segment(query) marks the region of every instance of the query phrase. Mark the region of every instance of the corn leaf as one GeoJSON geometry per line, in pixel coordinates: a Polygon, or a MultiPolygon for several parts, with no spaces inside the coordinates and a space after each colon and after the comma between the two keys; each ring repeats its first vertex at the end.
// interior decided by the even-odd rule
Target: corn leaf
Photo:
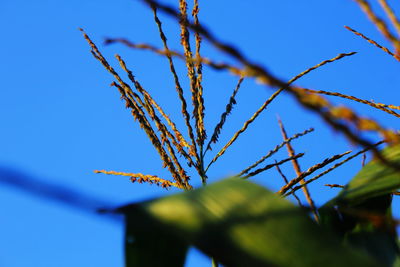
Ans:
{"type": "MultiPolygon", "coordinates": [[[[319,212],[322,223],[330,229],[335,231],[341,235],[346,243],[361,250],[378,261],[384,266],[397,266],[399,262],[400,251],[397,242],[396,226],[391,213],[392,196],[392,192],[400,187],[400,172],[394,168],[390,167],[378,160],[373,160],[362,168],[360,172],[352,179],[336,197],[320,208],[319,212]]],[[[385,158],[389,160],[392,165],[400,165],[400,145],[385,148],[382,152],[385,158]]]]}
{"type": "Polygon", "coordinates": [[[131,239],[127,253],[131,263],[138,262],[134,257],[139,257],[149,262],[141,261],[139,265],[127,264],[127,266],[182,266],[183,255],[187,246],[192,245],[196,247],[225,266],[359,266],[380,266],[374,260],[352,248],[343,245],[340,239],[311,220],[306,212],[288,201],[260,186],[237,178],[231,178],[199,189],[158,199],[125,206],[115,210],[125,214],[127,218],[127,238],[131,239]]]}
{"type": "MultiPolygon", "coordinates": [[[[336,198],[329,202],[329,205],[340,203],[356,204],[362,202],[366,199],[386,194],[389,194],[400,187],[400,171],[390,167],[378,160],[373,160],[361,169],[361,170],[339,194],[336,198]]],[[[393,164],[400,166],[400,145],[385,148],[382,152],[385,158],[389,160],[393,164]]]]}

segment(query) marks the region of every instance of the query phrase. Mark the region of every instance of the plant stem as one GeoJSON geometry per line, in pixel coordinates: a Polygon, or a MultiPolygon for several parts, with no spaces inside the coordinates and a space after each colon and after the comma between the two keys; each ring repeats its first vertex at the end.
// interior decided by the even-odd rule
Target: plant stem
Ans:
{"type": "MultiPolygon", "coordinates": [[[[200,151],[199,174],[201,178],[202,184],[203,187],[207,185],[207,178],[208,178],[206,174],[207,170],[204,170],[204,162],[205,152],[203,155],[203,147],[201,144],[200,149],[200,151]]],[[[219,265],[217,261],[212,257],[211,258],[212,267],[219,267],[219,265]]]]}
{"type": "Polygon", "coordinates": [[[203,145],[200,145],[199,161],[199,173],[202,183],[203,187],[204,186],[207,184],[207,178],[208,178],[206,174],[207,170],[204,170],[204,157],[205,155],[203,153],[203,145]]]}

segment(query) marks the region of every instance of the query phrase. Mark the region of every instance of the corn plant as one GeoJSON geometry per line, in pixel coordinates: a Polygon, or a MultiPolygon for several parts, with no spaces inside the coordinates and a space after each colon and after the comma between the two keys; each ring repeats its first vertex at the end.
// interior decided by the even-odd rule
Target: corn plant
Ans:
{"type": "MultiPolygon", "coordinates": [[[[127,219],[126,246],[127,266],[182,266],[188,246],[194,245],[213,258],[213,265],[217,266],[219,262],[227,266],[319,266],[326,264],[333,266],[390,266],[400,264],[396,230],[397,222],[390,213],[391,201],[400,186],[400,137],[396,130],[384,127],[377,121],[363,116],[346,106],[333,104],[327,97],[343,98],[367,105],[399,118],[399,106],[379,103],[336,92],[304,88],[294,83],[307,74],[330,63],[352,56],[356,52],[342,53],[305,70],[288,81],[284,81],[271,74],[267,69],[245,57],[241,51],[220,40],[199,22],[199,0],[194,0],[190,11],[186,0],[179,0],[177,9],[152,0],[142,0],[151,8],[163,47],[142,43],[135,43],[124,38],[107,38],[105,44],[119,43],[134,49],[148,50],[167,59],[186,129],[179,129],[174,119],[170,118],[148,89],[138,79],[120,55],[115,55],[124,76],[111,65],[88,35],[82,30],[84,37],[90,46],[92,54],[114,78],[111,85],[119,91],[122,99],[136,121],[145,133],[159,155],[164,168],[168,169],[170,177],[160,177],[154,174],[130,173],[98,169],[96,173],[126,176],[133,182],[154,184],[166,189],[175,187],[186,191],[181,194],[157,200],[124,206],[113,211],[125,213],[127,219]],[[305,153],[295,153],[292,141],[312,132],[312,127],[289,137],[282,122],[278,119],[283,141],[277,141],[277,145],[229,180],[207,186],[208,172],[214,164],[269,106],[274,101],[283,93],[290,95],[303,107],[321,117],[328,126],[344,135],[351,142],[364,147],[358,152],[348,151],[330,156],[305,170],[301,168],[299,160],[305,153]],[[273,93],[216,153],[211,149],[217,143],[230,114],[236,105],[236,97],[244,79],[254,79],[273,93]],[[339,195],[320,208],[316,207],[307,185],[367,151],[373,154],[374,160],[364,166],[361,172],[347,185],[326,185],[344,188],[339,195]],[[203,96],[203,67],[231,73],[238,77],[237,83],[218,122],[213,129],[205,129],[205,117],[207,100],[203,96]],[[275,167],[286,183],[275,194],[246,180],[275,167]],[[180,28],[181,51],[170,49],[158,12],[162,11],[178,21],[180,28]],[[236,61],[237,65],[214,61],[202,55],[201,46],[205,40],[236,61]],[[175,67],[175,60],[185,61],[190,88],[184,88],[175,67]],[[279,167],[286,162],[292,162],[296,177],[288,180],[279,167]],[[279,161],[268,162],[269,158],[284,147],[288,150],[288,157],[279,161]],[[188,169],[194,169],[204,188],[194,189],[188,169]],[[380,136],[382,141],[373,144],[364,136],[363,132],[371,132],[380,136]],[[300,207],[295,206],[282,198],[295,196],[300,207]],[[302,203],[297,195],[298,190],[303,190],[307,204],[302,203]],[[185,98],[185,91],[190,91],[191,100],[185,98]],[[383,150],[379,148],[384,143],[389,146],[383,150]],[[205,156],[214,153],[210,160],[205,156]],[[335,162],[332,167],[322,169],[335,162]],[[190,45],[193,37],[195,46],[190,45]]],[[[382,46],[351,27],[345,26],[348,30],[379,48],[400,62],[400,22],[386,0],[378,0],[388,18],[383,19],[378,17],[367,0],[355,0],[382,34],[393,46],[394,50],[382,46]],[[392,32],[387,23],[391,23],[397,34],[392,32]]]]}

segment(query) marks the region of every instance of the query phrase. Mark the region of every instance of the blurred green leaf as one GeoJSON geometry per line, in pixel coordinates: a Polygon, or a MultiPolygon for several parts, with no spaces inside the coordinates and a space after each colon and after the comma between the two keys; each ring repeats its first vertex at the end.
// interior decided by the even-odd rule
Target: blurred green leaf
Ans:
{"type": "MultiPolygon", "coordinates": [[[[160,231],[156,229],[144,228],[139,228],[135,227],[135,223],[131,221],[137,219],[127,213],[126,219],[125,246],[125,262],[127,267],[134,266],[170,267],[183,267],[185,262],[188,247],[186,243],[181,241],[166,231],[160,231]]],[[[145,224],[145,218],[141,221],[145,224]]]]}
{"type": "Polygon", "coordinates": [[[353,231],[349,232],[346,236],[345,241],[349,244],[363,251],[381,263],[381,266],[391,266],[395,265],[396,258],[400,257],[399,256],[398,246],[395,240],[396,237],[392,235],[387,231],[383,231],[377,228],[369,229],[371,230],[357,229],[357,226],[353,231]]]}
{"type": "MultiPolygon", "coordinates": [[[[400,188],[400,172],[397,170],[386,165],[378,160],[374,160],[365,165],[361,170],[339,194],[336,198],[329,202],[330,205],[340,203],[347,203],[356,204],[362,202],[366,199],[390,193],[399,188],[400,188]]],[[[384,157],[394,164],[400,167],[400,145],[395,145],[397,146],[388,147],[382,150],[384,157]]]]}
{"type": "MultiPolygon", "coordinates": [[[[400,172],[377,160],[373,160],[365,166],[362,169],[336,197],[319,209],[322,223],[343,236],[345,242],[363,251],[380,262],[383,266],[391,266],[396,265],[395,261],[399,256],[399,248],[396,243],[397,237],[395,226],[391,212],[392,192],[400,187],[400,172]]],[[[393,164],[400,165],[400,145],[385,148],[381,154],[393,164]]]]}
{"type": "MultiPolygon", "coordinates": [[[[395,267],[400,267],[400,255],[397,255],[396,259],[393,265],[395,267]]],[[[397,246],[400,247],[400,241],[398,238],[397,241],[397,246]]]]}
{"type": "MultiPolygon", "coordinates": [[[[139,257],[150,262],[141,261],[139,265],[131,264],[127,266],[172,266],[173,262],[181,262],[185,246],[193,245],[226,266],[364,266],[380,266],[367,256],[342,244],[341,240],[312,221],[305,212],[286,200],[262,187],[247,181],[235,178],[231,178],[196,190],[141,203],[121,207],[116,211],[125,213],[128,219],[127,226],[127,235],[132,241],[127,251],[131,263],[139,262],[133,258],[139,257]],[[156,252],[152,248],[152,244],[156,244],[156,252]],[[174,249],[176,245],[181,249],[174,249]],[[175,252],[178,259],[174,259],[175,252]]],[[[183,266],[180,263],[174,266],[183,266]]]]}

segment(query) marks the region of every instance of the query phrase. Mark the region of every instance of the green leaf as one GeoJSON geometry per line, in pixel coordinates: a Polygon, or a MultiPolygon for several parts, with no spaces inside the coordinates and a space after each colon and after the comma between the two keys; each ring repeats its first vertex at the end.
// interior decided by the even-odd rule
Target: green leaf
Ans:
{"type": "MultiPolygon", "coordinates": [[[[181,241],[167,231],[160,231],[149,228],[137,228],[133,220],[137,219],[133,216],[126,214],[125,247],[125,262],[127,267],[134,266],[170,267],[183,267],[185,262],[186,255],[188,248],[187,244],[181,241]]],[[[145,223],[145,218],[143,218],[141,223],[145,223]]]]}
{"type": "Polygon", "coordinates": [[[383,265],[381,266],[391,266],[395,265],[396,258],[400,257],[399,256],[399,250],[395,238],[397,238],[386,231],[382,231],[376,228],[369,230],[359,230],[356,228],[355,230],[347,234],[345,240],[349,244],[362,250],[369,255],[373,257],[383,265]]]}
{"type": "MultiPolygon", "coordinates": [[[[395,227],[391,212],[392,192],[400,187],[400,172],[378,160],[373,160],[364,167],[336,197],[319,209],[322,223],[343,236],[345,242],[364,251],[367,254],[379,261],[383,265],[392,267],[399,255],[399,247],[396,243],[397,237],[395,227]]],[[[382,154],[394,165],[400,166],[400,145],[390,147],[383,149],[382,154]]]]}
{"type": "MultiPolygon", "coordinates": [[[[128,257],[133,262],[137,263],[137,256],[150,262],[141,261],[138,265],[131,264],[126,266],[172,266],[176,254],[176,262],[181,262],[184,249],[189,245],[193,245],[225,266],[355,266],[380,266],[367,256],[342,244],[338,238],[313,222],[305,212],[286,200],[262,187],[247,181],[236,178],[231,178],[196,190],[141,203],[121,207],[116,211],[125,213],[128,219],[127,230],[127,236],[136,240],[136,244],[127,248],[128,257]],[[156,251],[152,250],[152,244],[156,245],[156,251]]],[[[179,264],[174,266],[183,266],[179,264]]]]}
{"type": "MultiPolygon", "coordinates": [[[[378,160],[373,160],[361,169],[361,170],[340,193],[336,198],[329,202],[330,205],[340,203],[347,203],[356,204],[365,200],[373,197],[391,193],[400,187],[400,171],[390,167],[378,160]]],[[[382,152],[383,156],[393,164],[400,166],[400,145],[385,148],[382,152]]]]}
{"type": "MultiPolygon", "coordinates": [[[[400,267],[400,255],[397,255],[396,259],[393,265],[393,267],[400,267]]],[[[397,241],[397,246],[400,247],[400,241],[398,238],[397,241]]]]}

